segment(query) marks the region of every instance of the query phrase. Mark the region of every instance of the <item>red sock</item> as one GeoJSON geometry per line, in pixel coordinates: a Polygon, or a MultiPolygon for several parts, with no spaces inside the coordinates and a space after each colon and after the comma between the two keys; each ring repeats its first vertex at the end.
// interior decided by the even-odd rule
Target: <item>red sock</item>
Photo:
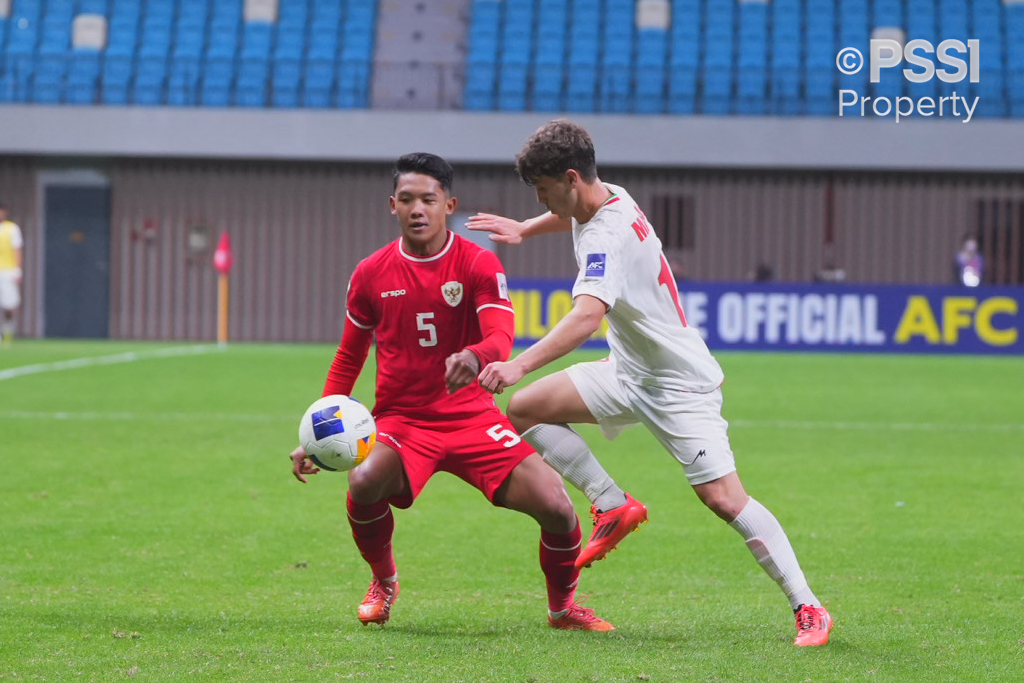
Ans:
{"type": "Polygon", "coordinates": [[[572,532],[565,534],[552,533],[542,529],[539,546],[540,564],[545,577],[548,599],[548,608],[552,613],[568,609],[572,603],[580,571],[573,565],[581,550],[581,533],[578,520],[576,526],[572,532]]]}
{"type": "Polygon", "coordinates": [[[347,494],[346,499],[347,514],[355,543],[365,561],[369,564],[374,578],[387,579],[395,576],[396,570],[391,544],[394,527],[394,518],[389,503],[385,500],[369,505],[362,505],[355,502],[347,494]]]}

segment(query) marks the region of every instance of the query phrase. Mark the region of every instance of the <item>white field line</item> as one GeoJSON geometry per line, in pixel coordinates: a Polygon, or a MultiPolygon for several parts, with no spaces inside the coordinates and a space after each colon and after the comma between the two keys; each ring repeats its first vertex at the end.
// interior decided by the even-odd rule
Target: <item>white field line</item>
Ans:
{"type": "Polygon", "coordinates": [[[0,411],[0,419],[52,420],[113,421],[131,421],[149,419],[164,421],[187,421],[191,422],[204,421],[229,422],[264,422],[272,420],[293,419],[294,415],[274,414],[212,413],[164,412],[125,412],[113,411],[109,412],[19,411],[0,411]]]}
{"type": "Polygon", "coordinates": [[[17,367],[0,370],[0,381],[7,380],[28,375],[88,367],[133,362],[146,359],[205,354],[214,351],[223,350],[221,346],[208,344],[179,347],[171,347],[147,351],[127,352],[111,355],[79,358],[17,367]]]}
{"type": "Polygon", "coordinates": [[[763,420],[741,420],[729,420],[730,427],[745,428],[765,428],[783,430],[821,430],[844,431],[881,431],[950,432],[981,431],[994,432],[1024,432],[1024,423],[985,424],[981,423],[926,423],[904,422],[887,422],[807,421],[763,420]]]}

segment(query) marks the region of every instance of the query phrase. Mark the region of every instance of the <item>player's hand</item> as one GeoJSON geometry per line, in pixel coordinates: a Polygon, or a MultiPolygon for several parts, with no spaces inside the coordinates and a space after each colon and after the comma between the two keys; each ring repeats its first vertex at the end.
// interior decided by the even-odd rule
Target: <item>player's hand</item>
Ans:
{"type": "Polygon", "coordinates": [[[509,361],[507,362],[494,362],[485,367],[478,377],[479,384],[486,390],[494,394],[500,394],[506,388],[514,385],[520,381],[525,374],[515,362],[509,361]]]}
{"type": "Polygon", "coordinates": [[[520,244],[523,240],[522,233],[526,226],[521,222],[502,216],[486,213],[478,213],[468,218],[466,225],[467,229],[473,231],[490,232],[489,239],[495,242],[512,245],[520,244]]]}
{"type": "Polygon", "coordinates": [[[445,362],[446,366],[445,379],[448,393],[450,394],[461,388],[470,384],[475,380],[480,370],[479,360],[475,354],[471,351],[465,349],[449,356],[445,362]]]}
{"type": "Polygon", "coordinates": [[[303,483],[308,482],[304,475],[315,475],[321,470],[316,467],[306,454],[301,444],[291,452],[289,456],[292,462],[292,472],[296,479],[303,483]]]}

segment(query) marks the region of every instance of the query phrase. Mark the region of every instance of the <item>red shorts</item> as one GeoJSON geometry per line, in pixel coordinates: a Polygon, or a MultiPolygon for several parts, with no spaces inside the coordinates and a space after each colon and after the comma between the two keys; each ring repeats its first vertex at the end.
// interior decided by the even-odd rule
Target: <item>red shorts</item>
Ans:
{"type": "Polygon", "coordinates": [[[448,472],[462,479],[482,492],[493,505],[496,491],[517,465],[535,451],[516,432],[505,415],[495,410],[471,418],[452,420],[420,420],[394,415],[381,417],[377,420],[378,440],[395,450],[401,459],[412,494],[393,497],[389,502],[398,508],[408,508],[436,471],[448,472]]]}

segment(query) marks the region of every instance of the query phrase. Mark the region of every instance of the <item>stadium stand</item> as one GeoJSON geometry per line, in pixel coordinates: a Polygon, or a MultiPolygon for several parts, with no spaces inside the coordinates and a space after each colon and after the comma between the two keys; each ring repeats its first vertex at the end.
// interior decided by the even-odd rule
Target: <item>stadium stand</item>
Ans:
{"type": "Polygon", "coordinates": [[[849,89],[873,97],[979,97],[977,117],[1024,117],[1024,0],[455,0],[432,6],[381,4],[376,0],[0,0],[0,102],[45,104],[311,108],[360,108],[432,102],[477,111],[561,111],[584,113],[743,115],[836,115],[838,92],[849,89]],[[870,39],[979,41],[977,82],[909,81],[893,70],[877,83],[870,83],[868,69],[845,75],[836,68],[837,51],[851,46],[867,56],[870,39]],[[445,37],[454,19],[466,33],[441,49],[435,44],[377,47],[378,12],[404,13],[406,23],[430,20],[430,12],[446,12],[445,37]],[[396,69],[418,69],[417,49],[429,59],[455,59],[436,72],[458,74],[460,97],[428,97],[415,77],[398,78],[396,69]],[[379,69],[390,67],[390,77],[379,77],[371,102],[375,58],[379,69]]]}
{"type": "Polygon", "coordinates": [[[316,107],[367,107],[377,4],[375,0],[0,0],[0,102],[48,104],[84,104],[161,106],[316,107]]]}

